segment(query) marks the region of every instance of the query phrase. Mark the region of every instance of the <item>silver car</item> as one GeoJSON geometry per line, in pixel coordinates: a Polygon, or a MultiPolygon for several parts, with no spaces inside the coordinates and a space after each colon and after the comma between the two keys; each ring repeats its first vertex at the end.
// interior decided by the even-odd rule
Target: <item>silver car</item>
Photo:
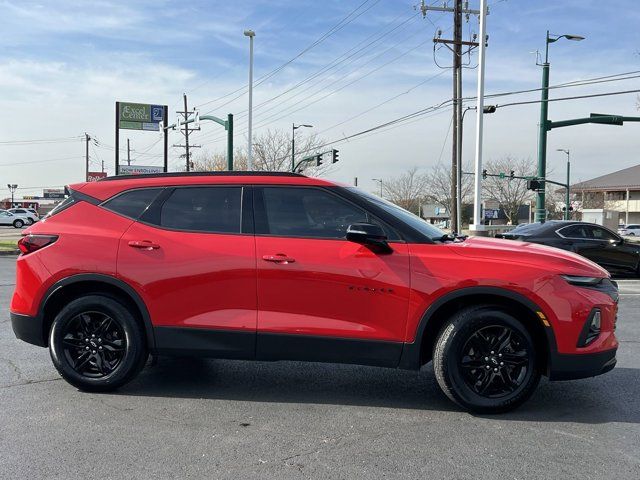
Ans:
{"type": "Polygon", "coordinates": [[[15,228],[23,228],[27,224],[27,220],[23,217],[20,217],[13,214],[6,210],[0,210],[0,225],[9,225],[15,228]]]}

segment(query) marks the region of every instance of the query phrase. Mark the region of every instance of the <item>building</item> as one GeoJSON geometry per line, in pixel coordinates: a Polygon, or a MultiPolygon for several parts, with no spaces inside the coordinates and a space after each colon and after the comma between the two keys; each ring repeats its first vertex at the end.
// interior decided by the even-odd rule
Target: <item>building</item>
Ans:
{"type": "Polygon", "coordinates": [[[582,205],[582,209],[602,209],[617,212],[618,216],[618,223],[640,223],[640,164],[573,185],[571,191],[577,201],[582,205]]]}

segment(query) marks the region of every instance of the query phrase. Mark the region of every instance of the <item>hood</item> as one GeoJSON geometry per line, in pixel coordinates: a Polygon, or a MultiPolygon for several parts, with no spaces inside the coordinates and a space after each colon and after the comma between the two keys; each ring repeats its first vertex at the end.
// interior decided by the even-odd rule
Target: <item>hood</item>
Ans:
{"type": "Polygon", "coordinates": [[[556,273],[582,276],[609,277],[609,273],[597,264],[577,254],[556,248],[527,242],[480,237],[471,237],[463,242],[450,244],[450,248],[459,255],[473,258],[494,259],[499,261],[515,263],[540,267],[556,273]]]}

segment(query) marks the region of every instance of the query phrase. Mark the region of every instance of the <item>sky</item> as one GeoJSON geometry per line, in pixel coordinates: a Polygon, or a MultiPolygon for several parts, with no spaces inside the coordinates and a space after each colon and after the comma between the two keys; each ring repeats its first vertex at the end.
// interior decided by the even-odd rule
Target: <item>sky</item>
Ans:
{"type": "MultiPolygon", "coordinates": [[[[0,0],[0,30],[3,40],[0,49],[0,174],[5,182],[19,184],[19,194],[41,194],[42,188],[57,187],[84,180],[84,132],[91,134],[90,169],[99,172],[102,161],[110,174],[114,171],[115,101],[169,105],[171,121],[182,107],[182,93],[188,94],[189,108],[220,117],[235,114],[236,145],[247,144],[249,40],[242,32],[249,28],[256,31],[254,57],[254,136],[271,129],[290,131],[292,122],[313,124],[313,132],[340,151],[340,160],[327,177],[349,184],[358,176],[360,186],[375,191],[374,178],[390,178],[414,166],[422,170],[451,159],[451,107],[441,108],[411,120],[346,140],[349,136],[446,101],[452,97],[451,54],[445,47],[434,51],[433,35],[452,36],[452,14],[429,11],[425,19],[414,7],[417,1],[395,0],[296,0],[174,1],[0,0]]],[[[625,77],[640,76],[640,15],[636,0],[488,0],[490,11],[487,22],[486,94],[534,89],[541,85],[541,68],[536,65],[536,50],[544,50],[546,29],[555,34],[578,34],[587,38],[582,42],[558,41],[550,46],[551,85],[634,72],[625,77]]],[[[585,125],[555,130],[549,133],[548,161],[552,176],[563,177],[565,157],[557,148],[570,149],[575,183],[639,163],[640,123],[622,126],[585,125]]],[[[511,107],[505,104],[539,99],[539,91],[487,99],[500,107],[495,114],[485,116],[485,160],[509,156],[536,160],[539,103],[511,107]]],[[[549,119],[560,120],[587,116],[592,112],[639,116],[637,93],[552,102],[549,119]]],[[[161,165],[163,145],[157,132],[120,131],[121,147],[131,140],[133,165],[161,165]]],[[[640,89],[640,77],[551,90],[551,99],[640,89]]],[[[201,152],[225,152],[225,132],[218,124],[202,122],[202,130],[193,134],[190,142],[202,145],[201,152]]],[[[476,96],[477,55],[473,52],[463,73],[463,97],[476,96]]],[[[472,111],[465,118],[463,162],[473,162],[475,119],[472,111]]],[[[478,18],[472,15],[463,27],[466,40],[478,31],[478,18]]],[[[171,147],[169,168],[180,169],[182,148],[171,147]]],[[[169,145],[183,143],[179,133],[170,133],[169,145]]],[[[470,0],[470,8],[478,8],[479,0],[470,0]]]]}

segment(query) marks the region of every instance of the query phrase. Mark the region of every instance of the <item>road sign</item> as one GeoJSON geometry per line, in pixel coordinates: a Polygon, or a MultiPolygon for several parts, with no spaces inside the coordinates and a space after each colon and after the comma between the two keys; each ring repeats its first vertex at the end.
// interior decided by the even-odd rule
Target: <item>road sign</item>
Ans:
{"type": "Polygon", "coordinates": [[[119,174],[126,175],[135,175],[146,174],[163,173],[163,166],[156,166],[124,165],[120,165],[119,174]]]}
{"type": "Polygon", "coordinates": [[[107,173],[105,172],[88,172],[86,181],[89,182],[94,182],[106,177],[107,177],[107,173]]]}
{"type": "Polygon", "coordinates": [[[64,199],[65,197],[65,193],[64,189],[43,189],[43,198],[48,199],[64,199]]]}

